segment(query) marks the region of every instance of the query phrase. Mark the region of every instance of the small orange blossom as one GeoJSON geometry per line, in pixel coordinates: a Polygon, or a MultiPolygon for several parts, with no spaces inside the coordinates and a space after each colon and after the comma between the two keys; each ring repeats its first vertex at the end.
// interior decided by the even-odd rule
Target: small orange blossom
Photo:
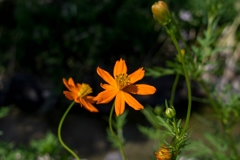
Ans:
{"type": "Polygon", "coordinates": [[[156,152],[155,153],[157,160],[170,160],[171,158],[171,153],[167,147],[165,146],[163,146],[156,152]]]}
{"type": "Polygon", "coordinates": [[[66,97],[66,98],[70,100],[74,100],[75,102],[80,104],[82,106],[91,112],[98,112],[98,110],[91,104],[95,102],[93,99],[95,97],[91,96],[88,96],[88,94],[92,93],[92,89],[89,85],[84,83],[81,84],[77,83],[76,85],[71,77],[68,80],[68,81],[64,78],[63,77],[63,82],[65,86],[70,90],[68,91],[63,91],[63,93],[66,97]]]}
{"type": "Polygon", "coordinates": [[[100,77],[108,83],[109,84],[100,84],[103,89],[105,89],[105,90],[101,92],[93,99],[97,101],[97,104],[103,103],[107,103],[110,102],[115,96],[115,111],[117,116],[122,114],[124,112],[125,108],[125,102],[131,107],[136,110],[139,110],[145,108],[135,99],[128,93],[142,95],[147,95],[155,93],[156,89],[155,87],[145,84],[138,84],[134,85],[135,82],[141,80],[144,76],[144,72],[143,68],[140,68],[128,76],[127,71],[127,67],[125,62],[126,61],[121,59],[118,61],[116,61],[113,72],[113,77],[106,71],[102,69],[99,67],[97,68],[97,72],[100,77]]]}

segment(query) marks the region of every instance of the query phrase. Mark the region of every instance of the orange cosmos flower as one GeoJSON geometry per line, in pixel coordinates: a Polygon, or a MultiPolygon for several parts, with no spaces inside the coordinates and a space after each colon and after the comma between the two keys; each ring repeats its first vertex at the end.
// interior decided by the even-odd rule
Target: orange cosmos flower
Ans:
{"type": "Polygon", "coordinates": [[[63,91],[63,93],[66,97],[66,98],[70,100],[74,100],[75,102],[80,104],[82,106],[91,112],[98,112],[98,110],[91,104],[95,102],[93,99],[95,97],[91,96],[88,96],[88,94],[92,93],[92,89],[89,85],[84,83],[81,84],[77,83],[76,85],[71,77],[68,80],[68,81],[64,78],[63,77],[63,82],[65,86],[70,90],[68,91],[63,91]]]}
{"type": "Polygon", "coordinates": [[[155,93],[156,89],[155,87],[145,84],[138,84],[134,85],[134,83],[140,80],[144,77],[144,72],[143,68],[140,68],[128,76],[127,71],[127,67],[125,61],[125,60],[120,59],[120,61],[116,61],[113,72],[113,77],[106,71],[102,69],[99,67],[97,68],[97,72],[100,77],[108,83],[109,84],[100,84],[103,89],[105,89],[105,90],[101,92],[93,99],[97,101],[97,104],[104,103],[106,103],[110,102],[115,96],[115,111],[117,116],[122,114],[124,112],[125,108],[125,102],[131,107],[136,110],[139,110],[145,108],[135,99],[128,93],[142,95],[147,95],[155,93]]]}
{"type": "Polygon", "coordinates": [[[163,146],[156,152],[155,153],[157,160],[170,160],[171,158],[171,153],[167,147],[165,146],[163,146]]]}

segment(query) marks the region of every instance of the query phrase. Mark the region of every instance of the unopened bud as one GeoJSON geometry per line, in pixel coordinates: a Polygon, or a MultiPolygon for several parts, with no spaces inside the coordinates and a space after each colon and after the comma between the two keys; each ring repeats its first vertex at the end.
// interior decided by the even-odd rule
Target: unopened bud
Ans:
{"type": "Polygon", "coordinates": [[[165,114],[167,118],[173,118],[176,114],[176,112],[174,108],[168,108],[165,110],[165,114]]]}
{"type": "Polygon", "coordinates": [[[154,108],[154,113],[157,115],[161,115],[163,111],[163,107],[157,106],[154,108]]]}
{"type": "Polygon", "coordinates": [[[181,49],[180,52],[181,53],[177,55],[177,58],[179,62],[183,62],[182,61],[184,58],[185,54],[185,50],[183,49],[181,49]]]}
{"type": "Polygon", "coordinates": [[[181,49],[181,53],[184,58],[185,55],[185,50],[183,49],[181,49]]]}
{"type": "Polygon", "coordinates": [[[152,6],[152,10],[153,16],[161,25],[165,25],[167,24],[171,21],[171,17],[170,12],[169,13],[168,7],[165,2],[161,1],[157,1],[159,2],[155,2],[152,6]]]}

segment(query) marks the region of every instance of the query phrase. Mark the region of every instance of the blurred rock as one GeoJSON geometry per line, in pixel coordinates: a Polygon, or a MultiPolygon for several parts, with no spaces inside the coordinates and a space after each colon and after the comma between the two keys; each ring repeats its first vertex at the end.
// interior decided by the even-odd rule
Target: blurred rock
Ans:
{"type": "Polygon", "coordinates": [[[122,160],[121,155],[119,152],[111,152],[109,153],[108,153],[104,159],[105,160],[122,160]]]}
{"type": "Polygon", "coordinates": [[[10,79],[3,81],[1,81],[0,96],[0,106],[8,106],[13,104],[14,105],[18,107],[22,111],[29,113],[44,113],[52,109],[55,105],[57,103],[58,95],[54,95],[52,91],[45,89],[40,85],[39,84],[34,77],[26,74],[20,73],[13,75],[10,79]]]}
{"type": "Polygon", "coordinates": [[[33,78],[28,75],[24,74],[16,74],[16,75],[12,77],[9,83],[9,85],[6,100],[8,104],[14,104],[18,107],[23,111],[28,112],[32,112],[37,110],[40,108],[44,101],[40,88],[37,86],[33,79],[33,78]]]}

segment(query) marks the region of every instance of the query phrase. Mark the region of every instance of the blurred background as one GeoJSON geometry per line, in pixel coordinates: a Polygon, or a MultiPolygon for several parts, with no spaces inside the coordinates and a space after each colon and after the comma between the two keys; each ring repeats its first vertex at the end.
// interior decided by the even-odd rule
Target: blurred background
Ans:
{"type": "MultiPolygon", "coordinates": [[[[0,157],[13,157],[26,155],[30,159],[37,159],[30,153],[53,157],[57,159],[67,159],[69,155],[55,142],[58,124],[63,113],[70,103],[63,95],[62,91],[67,89],[63,86],[62,78],[73,77],[74,81],[80,83],[85,82],[92,86],[94,96],[102,89],[98,85],[103,82],[96,72],[97,65],[112,73],[115,62],[121,58],[125,59],[130,73],[141,67],[165,66],[165,61],[174,57],[175,50],[164,29],[152,18],[151,6],[156,0],[52,0],[0,0],[0,105],[3,115],[0,121],[0,157]],[[41,148],[45,148],[42,152],[41,148]]],[[[90,113],[77,105],[75,105],[64,123],[62,135],[64,140],[70,146],[82,157],[98,160],[105,158],[114,151],[107,141],[106,134],[107,121],[105,120],[108,115],[110,106],[106,105],[96,105],[101,113],[90,113]]],[[[174,0],[165,0],[182,29],[182,32],[189,44],[194,43],[197,35],[201,34],[207,23],[207,8],[199,1],[186,0],[182,1],[174,0]]],[[[130,140],[126,147],[133,150],[126,152],[134,157],[138,154],[147,158],[153,153],[151,147],[152,143],[148,141],[137,131],[136,124],[140,123],[145,124],[141,113],[129,109],[129,122],[126,126],[126,130],[129,129],[125,139],[130,140]],[[146,154],[139,153],[139,149],[143,149],[145,145],[146,154]],[[135,146],[135,150],[131,145],[135,146]]],[[[164,100],[170,96],[170,91],[174,76],[166,76],[161,78],[146,77],[140,82],[154,85],[158,90],[155,95],[148,97],[137,97],[141,103],[153,106],[164,103],[164,100]]],[[[184,83],[179,84],[176,99],[176,106],[181,106],[183,113],[185,108],[185,98],[184,83]]],[[[233,9],[221,14],[220,25],[232,22],[237,12],[233,9]]],[[[228,5],[232,8],[234,0],[229,0],[228,5]]],[[[194,93],[198,94],[197,89],[194,93]]]]}

